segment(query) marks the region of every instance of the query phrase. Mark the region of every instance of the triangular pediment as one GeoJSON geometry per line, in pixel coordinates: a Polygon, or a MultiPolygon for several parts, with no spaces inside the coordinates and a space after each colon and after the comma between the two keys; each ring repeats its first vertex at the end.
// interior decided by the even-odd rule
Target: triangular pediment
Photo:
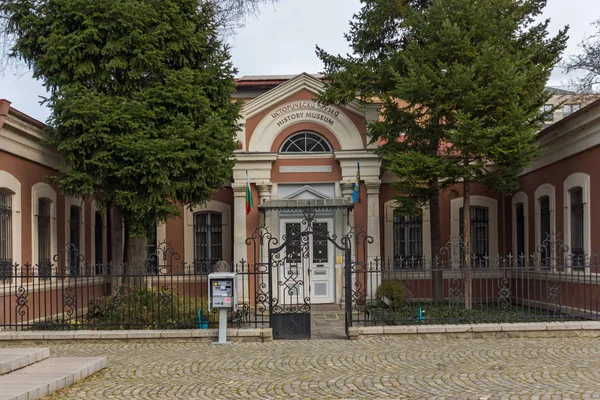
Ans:
{"type": "Polygon", "coordinates": [[[306,185],[295,191],[285,198],[287,199],[326,199],[330,197],[307,185],[306,185]]]}
{"type": "MultiPolygon", "coordinates": [[[[273,107],[284,100],[297,93],[303,90],[307,90],[317,95],[323,92],[325,88],[324,83],[319,79],[307,73],[303,73],[279,85],[267,92],[245,103],[242,110],[243,119],[248,119],[264,111],[273,107]]],[[[361,101],[355,100],[346,105],[337,107],[345,108],[354,113],[363,116],[366,114],[361,101]]]]}

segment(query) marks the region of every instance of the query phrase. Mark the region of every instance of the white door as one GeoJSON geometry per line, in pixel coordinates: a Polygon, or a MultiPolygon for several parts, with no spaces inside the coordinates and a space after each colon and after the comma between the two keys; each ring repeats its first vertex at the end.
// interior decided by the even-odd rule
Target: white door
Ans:
{"type": "MultiPolygon", "coordinates": [[[[299,233],[303,226],[300,220],[283,220],[282,225],[282,232],[285,232],[286,238],[289,242],[286,247],[285,264],[285,270],[280,271],[279,280],[284,284],[280,286],[280,299],[288,303],[293,302],[295,295],[299,300],[309,296],[312,304],[334,303],[334,252],[333,245],[323,236],[316,234],[310,235],[304,239],[289,240],[293,235],[299,233]]],[[[313,227],[315,232],[322,232],[326,236],[333,224],[332,220],[324,220],[314,223],[313,227]]]]}

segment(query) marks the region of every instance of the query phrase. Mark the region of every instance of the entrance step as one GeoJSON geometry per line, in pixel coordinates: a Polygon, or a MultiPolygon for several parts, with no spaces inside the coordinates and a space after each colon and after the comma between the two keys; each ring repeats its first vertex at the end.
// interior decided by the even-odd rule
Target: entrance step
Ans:
{"type": "Polygon", "coordinates": [[[343,313],[345,311],[342,305],[338,304],[312,304],[311,307],[311,313],[313,312],[317,313],[334,312],[339,312],[343,313]]]}
{"type": "Polygon", "coordinates": [[[80,380],[85,378],[107,366],[107,361],[106,357],[74,357],[72,358],[50,358],[25,367],[7,374],[0,376],[0,400],[31,400],[46,396],[66,386],[69,386],[80,380]]]}
{"type": "Polygon", "coordinates": [[[0,348],[0,375],[7,374],[9,373],[33,364],[43,360],[49,358],[50,354],[50,350],[47,348],[0,348]]]}

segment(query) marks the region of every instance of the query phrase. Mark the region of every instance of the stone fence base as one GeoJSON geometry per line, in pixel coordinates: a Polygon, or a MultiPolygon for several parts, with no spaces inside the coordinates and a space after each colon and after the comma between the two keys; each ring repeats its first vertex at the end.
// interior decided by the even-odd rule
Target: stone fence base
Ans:
{"type": "MultiPolygon", "coordinates": [[[[183,329],[179,330],[84,330],[62,331],[0,331],[0,341],[45,340],[131,340],[154,339],[196,339],[211,342],[215,341],[218,337],[218,329],[183,329]]],[[[227,340],[234,342],[268,342],[272,341],[272,328],[243,329],[227,329],[227,340]]]]}
{"type": "Polygon", "coordinates": [[[467,338],[484,338],[488,337],[505,338],[540,338],[563,337],[600,337],[600,321],[580,321],[570,322],[525,323],[479,324],[441,325],[380,326],[368,327],[349,327],[349,340],[355,340],[364,338],[385,337],[392,337],[422,339],[467,338]]]}

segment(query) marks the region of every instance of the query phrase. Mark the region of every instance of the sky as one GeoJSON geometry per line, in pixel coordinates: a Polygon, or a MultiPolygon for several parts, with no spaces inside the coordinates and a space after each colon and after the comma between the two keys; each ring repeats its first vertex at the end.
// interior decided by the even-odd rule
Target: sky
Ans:
{"type": "MultiPolygon", "coordinates": [[[[313,73],[322,72],[323,66],[314,53],[316,44],[333,54],[345,54],[351,51],[343,35],[349,28],[349,22],[360,7],[360,0],[280,0],[275,4],[262,5],[259,15],[250,18],[234,37],[229,39],[232,50],[232,60],[238,71],[237,76],[256,75],[298,74],[304,72],[313,73]]],[[[550,33],[555,34],[566,25],[570,25],[568,46],[564,57],[580,52],[579,44],[584,37],[596,31],[590,24],[600,18],[600,0],[549,0],[543,17],[551,19],[550,33]]],[[[40,83],[32,78],[30,72],[10,70],[0,76],[0,97],[11,101],[13,107],[42,121],[46,120],[51,112],[39,104],[39,96],[44,96],[46,92],[40,83]]],[[[554,71],[549,81],[548,86],[565,87],[570,79],[578,74],[565,75],[559,66],[554,71]]]]}

